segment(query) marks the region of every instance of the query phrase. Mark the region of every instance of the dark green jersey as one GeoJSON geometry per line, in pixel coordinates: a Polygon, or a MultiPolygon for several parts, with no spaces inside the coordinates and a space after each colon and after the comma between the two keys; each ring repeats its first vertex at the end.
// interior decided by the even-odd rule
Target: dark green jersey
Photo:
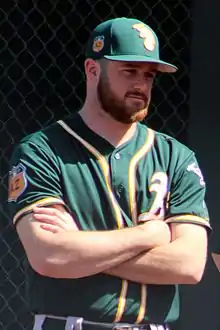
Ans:
{"type": "MultiPolygon", "coordinates": [[[[193,152],[169,136],[155,132],[139,123],[134,136],[126,143],[116,148],[88,128],[77,114],[25,138],[15,150],[12,159],[11,170],[9,174],[9,206],[14,225],[23,216],[32,210],[34,204],[43,205],[62,204],[66,206],[81,230],[107,230],[136,225],[139,218],[147,217],[149,213],[161,214],[167,222],[192,223],[209,227],[208,212],[204,201],[205,183],[193,152]]],[[[179,304],[178,287],[170,285],[143,285],[103,274],[99,274],[81,279],[53,279],[41,276],[29,266],[27,274],[28,293],[31,308],[35,313],[81,316],[89,320],[111,322],[115,320],[124,322],[149,321],[160,324],[174,321],[179,316],[179,304]]]]}

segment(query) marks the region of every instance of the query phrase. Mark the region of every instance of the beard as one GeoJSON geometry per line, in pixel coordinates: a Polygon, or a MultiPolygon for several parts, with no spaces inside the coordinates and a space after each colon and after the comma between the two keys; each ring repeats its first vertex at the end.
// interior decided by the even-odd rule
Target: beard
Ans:
{"type": "Polygon", "coordinates": [[[124,99],[119,99],[112,90],[109,82],[106,76],[101,75],[98,84],[97,89],[98,99],[100,103],[102,109],[117,121],[125,124],[129,124],[140,121],[143,121],[147,115],[148,111],[149,101],[148,97],[144,94],[136,90],[127,92],[125,95],[124,99]]]}

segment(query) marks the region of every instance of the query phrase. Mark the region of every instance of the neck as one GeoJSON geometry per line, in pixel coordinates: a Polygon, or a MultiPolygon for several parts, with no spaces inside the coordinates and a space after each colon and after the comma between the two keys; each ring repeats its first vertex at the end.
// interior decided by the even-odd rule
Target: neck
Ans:
{"type": "Polygon", "coordinates": [[[121,123],[117,121],[108,114],[101,110],[91,111],[91,107],[84,105],[84,106],[79,113],[86,125],[97,134],[101,136],[115,147],[119,146],[131,139],[135,132],[136,128],[136,123],[127,124],[121,123]]]}

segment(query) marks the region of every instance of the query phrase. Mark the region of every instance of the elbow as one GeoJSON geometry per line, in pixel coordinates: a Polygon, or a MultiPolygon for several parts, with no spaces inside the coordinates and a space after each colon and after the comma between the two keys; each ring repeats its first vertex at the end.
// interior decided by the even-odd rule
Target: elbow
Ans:
{"type": "Polygon", "coordinates": [[[203,271],[202,271],[199,269],[193,269],[189,271],[184,274],[185,276],[184,275],[184,280],[182,284],[189,284],[193,285],[198,284],[201,280],[203,276],[203,271]]]}
{"type": "MultiPolygon", "coordinates": [[[[68,262],[64,260],[61,261],[60,259],[56,258],[43,257],[41,258],[28,258],[29,263],[33,270],[37,273],[42,276],[53,278],[69,278],[68,274],[66,274],[66,270],[70,269],[68,268],[68,262]]],[[[72,278],[74,277],[72,273],[72,278]]]]}
{"type": "Polygon", "coordinates": [[[35,272],[42,276],[53,278],[57,278],[57,272],[56,265],[45,262],[33,262],[31,263],[30,263],[35,272]]]}
{"type": "Polygon", "coordinates": [[[48,254],[48,256],[45,252],[44,254],[40,254],[37,256],[27,256],[30,265],[35,272],[42,276],[53,278],[63,278],[69,279],[67,278],[76,279],[82,277],[82,273],[85,276],[81,269],[81,267],[79,267],[79,261],[77,255],[73,261],[71,258],[64,254],[48,254]]]}
{"type": "Polygon", "coordinates": [[[57,276],[58,270],[57,272],[58,267],[57,263],[52,262],[54,263],[47,261],[49,260],[44,259],[32,258],[28,258],[29,263],[33,270],[37,273],[42,276],[49,277],[51,277],[55,278],[59,276],[57,276]]]}
{"type": "Polygon", "coordinates": [[[181,270],[182,279],[183,279],[181,284],[190,284],[194,285],[199,283],[201,280],[203,276],[205,267],[205,262],[198,262],[198,260],[190,260],[190,259],[188,260],[182,264],[181,270]]]}

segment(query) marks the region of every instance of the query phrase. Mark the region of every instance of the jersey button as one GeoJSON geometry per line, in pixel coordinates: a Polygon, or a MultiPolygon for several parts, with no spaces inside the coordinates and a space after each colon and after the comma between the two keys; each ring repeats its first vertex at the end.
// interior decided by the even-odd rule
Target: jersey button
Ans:
{"type": "Polygon", "coordinates": [[[115,159],[119,160],[120,158],[120,154],[118,153],[115,154],[115,159]]]}

